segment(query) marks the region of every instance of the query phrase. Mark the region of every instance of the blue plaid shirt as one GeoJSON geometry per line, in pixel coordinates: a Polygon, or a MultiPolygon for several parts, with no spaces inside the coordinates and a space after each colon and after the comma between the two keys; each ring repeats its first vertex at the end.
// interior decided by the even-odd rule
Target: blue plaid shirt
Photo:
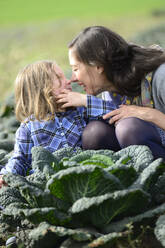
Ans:
{"type": "Polygon", "coordinates": [[[13,157],[8,161],[5,167],[1,169],[0,174],[5,174],[9,172],[15,174],[19,174],[25,176],[28,169],[31,169],[31,164],[32,158],[31,151],[32,147],[37,146],[41,146],[45,148],[51,152],[53,152],[61,148],[68,147],[81,147],[81,136],[84,128],[89,121],[98,119],[102,118],[102,115],[114,109],[113,105],[109,101],[105,101],[99,98],[92,96],[87,95],[87,108],[83,107],[77,107],[77,108],[60,113],[57,113],[54,121],[40,121],[36,120],[25,123],[21,123],[21,124],[16,133],[16,138],[13,157]]]}

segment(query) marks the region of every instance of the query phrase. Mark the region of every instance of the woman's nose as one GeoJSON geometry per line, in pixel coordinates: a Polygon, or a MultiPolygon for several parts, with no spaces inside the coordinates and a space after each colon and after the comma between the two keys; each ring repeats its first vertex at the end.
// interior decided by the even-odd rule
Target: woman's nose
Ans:
{"type": "Polygon", "coordinates": [[[70,80],[69,79],[68,84],[71,84],[73,82],[77,82],[78,81],[74,73],[73,73],[70,80]]]}
{"type": "Polygon", "coordinates": [[[76,82],[77,80],[75,73],[72,73],[71,80],[72,82],[76,82]]]}

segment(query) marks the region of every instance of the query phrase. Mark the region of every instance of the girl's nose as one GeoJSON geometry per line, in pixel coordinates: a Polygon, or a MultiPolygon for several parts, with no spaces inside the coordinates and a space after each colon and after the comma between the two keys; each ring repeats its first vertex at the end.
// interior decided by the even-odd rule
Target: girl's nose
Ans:
{"type": "Polygon", "coordinates": [[[66,89],[71,90],[72,90],[71,82],[72,81],[67,79],[66,82],[66,89]]]}

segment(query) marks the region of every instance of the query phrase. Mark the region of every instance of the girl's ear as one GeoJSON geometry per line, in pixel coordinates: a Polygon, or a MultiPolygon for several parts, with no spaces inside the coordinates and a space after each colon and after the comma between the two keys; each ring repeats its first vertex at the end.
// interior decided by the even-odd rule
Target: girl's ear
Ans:
{"type": "Polygon", "coordinates": [[[102,74],[104,72],[104,68],[101,66],[97,66],[96,69],[99,74],[102,74]]]}

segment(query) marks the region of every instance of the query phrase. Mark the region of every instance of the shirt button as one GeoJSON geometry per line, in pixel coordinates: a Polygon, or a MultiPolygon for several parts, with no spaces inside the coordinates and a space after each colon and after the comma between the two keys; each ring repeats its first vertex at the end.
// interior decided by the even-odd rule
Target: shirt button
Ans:
{"type": "Polygon", "coordinates": [[[61,136],[64,136],[64,133],[62,131],[61,136]]]}

